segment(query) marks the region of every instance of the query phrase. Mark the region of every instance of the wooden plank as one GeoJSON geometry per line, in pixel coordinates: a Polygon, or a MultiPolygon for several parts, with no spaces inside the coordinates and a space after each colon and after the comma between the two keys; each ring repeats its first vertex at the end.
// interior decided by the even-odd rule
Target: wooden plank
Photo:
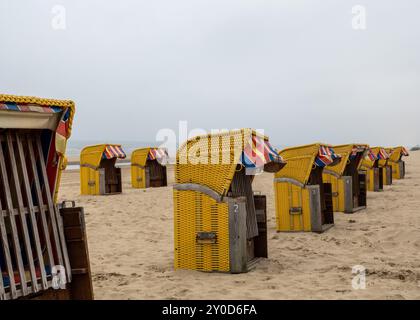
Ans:
{"type": "Polygon", "coordinates": [[[63,223],[66,234],[72,233],[74,237],[70,241],[66,236],[69,257],[71,257],[72,267],[72,274],[73,276],[71,286],[71,293],[72,299],[81,300],[93,300],[93,291],[90,267],[88,248],[88,244],[85,231],[86,230],[85,225],[83,208],[79,207],[70,207],[72,208],[63,207],[60,211],[63,218],[63,223]],[[75,237],[79,234],[78,238],[75,237]],[[79,230],[76,232],[76,228],[79,230]]]}
{"type": "Polygon", "coordinates": [[[247,272],[247,264],[248,260],[247,253],[247,241],[246,214],[246,201],[245,197],[241,197],[233,199],[230,198],[228,203],[229,213],[229,249],[230,273],[240,273],[247,272]]]}
{"type": "MultiPolygon", "coordinates": [[[[5,217],[9,216],[9,212],[6,210],[1,210],[1,211],[5,217]]],[[[40,210],[38,206],[34,206],[34,212],[39,214],[40,210]]],[[[12,214],[16,216],[20,214],[19,213],[18,209],[14,209],[12,214]]],[[[23,208],[24,214],[28,214],[30,213],[28,208],[24,207],[26,208],[23,208]]],[[[43,207],[43,210],[47,210],[47,206],[45,204],[43,207]]]]}
{"type": "Polygon", "coordinates": [[[38,203],[38,205],[41,210],[40,215],[43,228],[44,238],[46,242],[47,251],[49,262],[51,265],[51,267],[56,264],[52,252],[51,237],[50,235],[46,217],[46,212],[48,208],[43,202],[43,198],[42,193],[38,172],[36,165],[36,160],[32,141],[28,137],[27,141],[28,145],[29,157],[31,164],[32,171],[34,179],[35,187],[38,203]]]}
{"type": "MultiPolygon", "coordinates": [[[[6,261],[7,274],[8,274],[10,281],[10,290],[12,298],[16,298],[17,296],[16,287],[14,279],[14,275],[10,251],[8,241],[6,228],[3,214],[0,212],[0,231],[4,257],[6,261]]],[[[0,300],[6,300],[6,295],[2,279],[0,279],[0,300]]],[[[1,268],[0,270],[0,275],[3,275],[1,268]]],[[[0,200],[0,208],[2,208],[2,204],[0,200]]]]}
{"type": "Polygon", "coordinates": [[[14,248],[20,279],[21,287],[23,295],[27,295],[28,293],[26,278],[23,262],[21,254],[21,250],[15,218],[16,217],[12,214],[13,210],[13,206],[12,199],[10,192],[10,188],[7,173],[6,166],[2,144],[0,142],[0,167],[2,179],[3,186],[5,191],[6,201],[6,207],[9,212],[10,216],[10,223],[12,234],[14,248]]]}
{"type": "Polygon", "coordinates": [[[12,170],[12,174],[14,182],[13,184],[15,188],[15,193],[18,204],[18,208],[21,225],[23,233],[24,246],[26,254],[27,261],[29,265],[29,269],[33,288],[35,292],[39,292],[39,287],[37,282],[37,278],[35,269],[35,265],[33,257],[31,241],[30,242],[29,234],[26,217],[23,211],[24,206],[21,186],[18,172],[17,161],[15,155],[15,151],[11,137],[10,130],[7,134],[7,143],[9,151],[9,155],[10,165],[12,170]]]}
{"type": "Polygon", "coordinates": [[[52,227],[54,240],[57,252],[58,261],[59,265],[64,266],[64,263],[60,241],[60,239],[57,228],[57,222],[56,213],[53,202],[50,190],[49,182],[46,170],[46,166],[42,149],[41,140],[40,136],[38,135],[35,142],[38,153],[39,158],[39,162],[41,166],[41,173],[44,183],[44,188],[45,194],[47,201],[48,209],[52,223],[52,227]]]}
{"type": "Polygon", "coordinates": [[[246,197],[246,205],[247,209],[246,212],[246,216],[247,240],[258,236],[258,229],[255,210],[254,197],[252,187],[252,176],[245,174],[245,170],[241,170],[243,171],[236,172],[232,180],[231,184],[231,188],[233,197],[244,196],[246,197]]]}
{"type": "Polygon", "coordinates": [[[71,282],[72,276],[71,268],[67,249],[66,239],[64,233],[63,219],[62,218],[60,214],[60,212],[57,205],[55,205],[56,214],[57,218],[57,222],[59,233],[61,243],[61,247],[62,247],[65,266],[65,269],[67,274],[67,278],[68,282],[71,282]]]}
{"type": "MultiPolygon", "coordinates": [[[[35,209],[33,203],[32,196],[27,168],[26,166],[25,155],[23,148],[21,137],[17,133],[16,138],[18,148],[18,152],[22,170],[23,179],[23,183],[27,201],[30,220],[31,222],[35,244],[36,253],[40,270],[41,280],[42,289],[46,290],[48,287],[47,281],[44,261],[41,247],[38,227],[36,218],[35,213],[35,209]]],[[[38,290],[38,283],[34,287],[36,293],[38,290]]]]}

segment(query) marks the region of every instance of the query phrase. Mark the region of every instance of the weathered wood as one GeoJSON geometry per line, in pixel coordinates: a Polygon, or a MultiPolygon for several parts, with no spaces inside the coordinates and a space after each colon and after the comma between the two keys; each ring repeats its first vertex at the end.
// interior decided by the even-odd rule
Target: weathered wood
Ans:
{"type": "MultiPolygon", "coordinates": [[[[42,289],[48,289],[47,279],[42,251],[36,217],[35,214],[35,210],[32,198],[32,192],[31,194],[28,172],[25,159],[25,155],[22,143],[22,137],[16,134],[16,139],[17,143],[19,156],[22,170],[23,182],[25,192],[28,206],[29,215],[31,223],[35,245],[36,253],[40,270],[41,280],[42,289]]],[[[35,292],[38,291],[37,284],[35,287],[35,292]]]]}
{"type": "Polygon", "coordinates": [[[255,208],[254,200],[254,196],[252,188],[252,176],[245,174],[245,170],[241,170],[236,172],[232,180],[231,185],[231,192],[233,197],[243,196],[246,197],[246,217],[247,239],[251,239],[258,236],[258,229],[255,208]]]}
{"type": "Polygon", "coordinates": [[[9,217],[12,234],[14,250],[15,255],[17,263],[20,279],[21,289],[24,296],[28,293],[25,271],[22,258],[21,251],[15,217],[12,213],[13,213],[13,205],[8,178],[5,159],[4,155],[4,151],[1,142],[0,145],[0,167],[3,185],[5,191],[6,203],[6,207],[9,212],[9,217]]]}
{"type": "Polygon", "coordinates": [[[311,218],[311,231],[316,232],[322,232],[322,210],[320,200],[320,186],[318,185],[311,185],[306,187],[309,191],[309,199],[311,218]]]}
{"type": "Polygon", "coordinates": [[[38,204],[40,211],[41,220],[43,228],[44,238],[46,242],[47,252],[50,265],[52,266],[56,264],[52,253],[52,249],[51,238],[49,230],[47,221],[46,212],[48,210],[48,206],[44,205],[43,200],[42,191],[40,181],[36,164],[36,160],[32,141],[29,139],[27,139],[29,155],[34,181],[36,193],[38,204]]]}
{"type": "MultiPolygon", "coordinates": [[[[7,273],[9,277],[10,281],[11,297],[16,298],[17,296],[12,263],[10,250],[8,242],[6,226],[5,225],[4,217],[2,213],[0,213],[0,232],[4,255],[6,262],[7,273]]],[[[0,299],[6,299],[6,295],[2,279],[0,281],[0,299]]],[[[0,199],[0,209],[2,208],[2,204],[0,199]]],[[[2,271],[0,268],[0,275],[2,275],[2,271]]]]}
{"type": "Polygon", "coordinates": [[[55,210],[50,189],[49,182],[46,170],[46,166],[43,153],[40,136],[37,136],[36,142],[36,146],[38,153],[39,161],[41,168],[41,174],[43,179],[44,185],[44,193],[46,197],[47,201],[48,209],[52,223],[51,224],[53,232],[53,236],[59,265],[64,266],[64,263],[58,230],[57,225],[56,210],[55,210]]]}
{"type": "Polygon", "coordinates": [[[79,207],[68,208],[64,207],[60,209],[63,220],[64,229],[66,234],[70,234],[73,235],[69,238],[66,237],[68,252],[72,265],[72,270],[71,295],[73,299],[82,300],[89,300],[93,299],[93,288],[92,284],[88,248],[88,244],[86,236],[86,232],[83,208],[79,207]]]}
{"type": "Polygon", "coordinates": [[[61,247],[63,251],[64,263],[65,268],[68,282],[71,282],[72,276],[70,263],[68,255],[67,246],[64,232],[63,221],[59,210],[57,205],[55,205],[58,229],[61,243],[61,247]]]}
{"type": "Polygon", "coordinates": [[[340,179],[342,179],[344,187],[344,212],[347,213],[353,213],[354,206],[353,195],[353,184],[352,177],[350,176],[344,176],[340,179]]]}
{"type": "Polygon", "coordinates": [[[11,137],[11,133],[9,131],[7,134],[7,143],[9,151],[9,156],[10,164],[12,171],[14,189],[16,198],[18,203],[18,208],[22,230],[23,231],[24,245],[27,261],[29,265],[29,269],[31,277],[31,284],[34,292],[38,292],[39,290],[35,268],[35,265],[33,257],[32,248],[30,240],[26,217],[23,211],[24,206],[21,186],[20,184],[16,158],[15,155],[15,151],[11,137]]]}
{"type": "MultiPolygon", "coordinates": [[[[34,213],[39,213],[40,211],[39,207],[34,205],[33,207],[34,213]]],[[[6,210],[1,210],[1,213],[2,211],[4,217],[8,217],[9,216],[9,212],[6,210]]],[[[15,216],[19,215],[19,211],[18,209],[14,209],[12,214],[15,216]]],[[[24,207],[23,210],[24,214],[29,214],[30,212],[28,208],[26,207],[24,207]]],[[[47,206],[45,204],[43,207],[43,210],[46,210],[47,208],[47,206]]]]}
{"type": "Polygon", "coordinates": [[[229,235],[230,273],[240,273],[247,272],[247,264],[248,260],[247,253],[247,238],[246,215],[246,201],[245,197],[241,197],[233,199],[229,199],[228,205],[229,213],[229,235]]]}

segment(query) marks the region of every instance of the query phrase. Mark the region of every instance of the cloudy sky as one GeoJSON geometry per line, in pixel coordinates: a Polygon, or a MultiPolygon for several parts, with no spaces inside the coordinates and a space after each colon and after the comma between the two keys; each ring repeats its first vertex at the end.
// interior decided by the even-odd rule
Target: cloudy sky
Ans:
{"type": "Polygon", "coordinates": [[[362,1],[332,0],[84,0],[0,0],[0,92],[5,93],[71,99],[76,102],[77,110],[72,139],[154,141],[158,131],[164,127],[178,131],[178,121],[188,121],[188,128],[229,128],[250,127],[263,129],[273,143],[280,146],[323,141],[333,144],[354,141],[386,145],[405,144],[409,146],[420,143],[420,18],[420,3],[415,0],[368,0],[362,1]],[[357,22],[351,8],[360,4],[366,8],[366,28],[355,30],[352,23],[357,22]],[[63,8],[65,13],[65,30],[63,26],[63,8]]]}

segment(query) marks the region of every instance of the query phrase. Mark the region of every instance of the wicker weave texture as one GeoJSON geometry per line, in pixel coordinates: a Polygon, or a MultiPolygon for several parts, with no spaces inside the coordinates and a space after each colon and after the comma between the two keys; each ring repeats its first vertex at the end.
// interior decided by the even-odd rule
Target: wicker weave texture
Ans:
{"type": "Polygon", "coordinates": [[[295,179],[303,184],[306,184],[309,178],[312,168],[313,168],[315,159],[318,154],[321,144],[311,144],[313,145],[308,145],[285,149],[279,153],[287,162],[284,168],[276,173],[275,176],[277,178],[282,177],[295,179]]]}
{"type": "Polygon", "coordinates": [[[228,219],[229,215],[227,203],[218,203],[212,198],[202,193],[194,191],[184,191],[174,190],[174,210],[175,262],[175,269],[188,269],[204,271],[212,271],[229,272],[229,224],[228,219]],[[198,232],[215,232],[217,239],[216,243],[197,243],[196,236],[198,232]]]}
{"type": "Polygon", "coordinates": [[[309,200],[309,193],[308,189],[299,187],[290,183],[282,182],[278,183],[275,183],[275,196],[276,218],[277,231],[311,231],[311,216],[309,200]],[[301,214],[290,214],[291,208],[301,208],[301,214]]]}
{"type": "Polygon", "coordinates": [[[177,183],[194,183],[207,186],[221,195],[225,195],[228,191],[245,144],[256,132],[250,129],[242,129],[214,134],[199,136],[189,140],[180,147],[177,153],[177,160],[175,171],[175,178],[177,183]]]}

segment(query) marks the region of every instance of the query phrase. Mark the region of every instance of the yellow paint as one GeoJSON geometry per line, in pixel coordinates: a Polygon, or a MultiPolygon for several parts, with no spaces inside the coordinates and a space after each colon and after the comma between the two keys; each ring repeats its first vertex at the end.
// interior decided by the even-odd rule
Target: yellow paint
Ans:
{"type": "MultiPolygon", "coordinates": [[[[188,269],[204,271],[213,271],[230,272],[229,234],[229,211],[228,204],[224,202],[218,202],[211,197],[198,191],[182,191],[174,189],[174,253],[175,269],[188,269]],[[217,243],[197,243],[196,238],[197,232],[214,232],[217,236],[217,243]]],[[[216,134],[212,134],[191,138],[178,149],[175,170],[175,181],[179,184],[192,183],[207,187],[214,191],[221,197],[226,196],[229,189],[244,147],[243,142],[258,134],[250,129],[240,129],[216,134]],[[192,163],[184,158],[192,154],[196,156],[197,152],[204,159],[210,159],[205,163],[192,163]],[[240,143],[235,144],[238,138],[240,143]]],[[[267,137],[263,138],[268,141],[267,137]]]]}
{"type": "Polygon", "coordinates": [[[279,152],[279,153],[287,163],[283,169],[275,173],[275,178],[285,178],[292,179],[304,186],[302,187],[289,182],[280,182],[274,181],[275,199],[277,231],[312,231],[311,221],[310,200],[309,192],[306,188],[312,170],[315,165],[315,160],[319,152],[321,146],[332,147],[326,144],[317,143],[309,145],[306,145],[285,149],[279,152]],[[291,214],[290,209],[294,207],[303,209],[301,214],[291,214]]]}
{"type": "Polygon", "coordinates": [[[311,231],[311,216],[309,200],[309,192],[307,189],[299,187],[290,183],[282,182],[274,182],[275,194],[275,199],[276,217],[277,231],[311,231]],[[290,209],[293,207],[302,208],[302,214],[290,214],[290,209]]]}
{"type": "Polygon", "coordinates": [[[229,265],[229,228],[228,203],[218,203],[210,197],[202,193],[194,191],[182,191],[174,190],[174,207],[175,215],[174,224],[175,246],[175,269],[190,269],[204,271],[215,271],[228,272],[230,268],[229,265]],[[197,243],[196,238],[197,232],[215,232],[217,236],[217,242],[203,244],[197,243]]]}
{"type": "Polygon", "coordinates": [[[99,144],[85,147],[81,152],[80,157],[80,179],[81,195],[100,195],[99,171],[99,167],[101,162],[103,153],[107,145],[118,146],[122,146],[118,144],[99,144]]]}
{"type": "Polygon", "coordinates": [[[389,148],[385,148],[385,149],[390,155],[389,161],[388,164],[391,165],[392,169],[392,175],[394,179],[403,179],[402,172],[400,172],[400,162],[402,161],[402,157],[404,156],[402,153],[402,146],[398,146],[398,147],[389,148]]]}
{"type": "Polygon", "coordinates": [[[131,155],[131,182],[133,188],[146,188],[146,176],[144,167],[146,166],[147,158],[151,148],[147,147],[148,148],[143,148],[134,150],[131,155]]]}
{"type": "MultiPolygon", "coordinates": [[[[341,178],[344,174],[347,164],[350,159],[351,154],[354,147],[362,147],[367,151],[370,145],[362,144],[349,144],[343,145],[333,146],[334,151],[342,157],[340,163],[334,166],[327,166],[326,169],[335,173],[338,177],[332,174],[324,172],[323,175],[323,182],[331,183],[333,196],[333,208],[334,212],[344,212],[345,208],[345,187],[344,182],[341,178]],[[336,196],[333,195],[336,194],[336,196]]],[[[362,167],[363,157],[358,166],[358,170],[362,167]]]]}

